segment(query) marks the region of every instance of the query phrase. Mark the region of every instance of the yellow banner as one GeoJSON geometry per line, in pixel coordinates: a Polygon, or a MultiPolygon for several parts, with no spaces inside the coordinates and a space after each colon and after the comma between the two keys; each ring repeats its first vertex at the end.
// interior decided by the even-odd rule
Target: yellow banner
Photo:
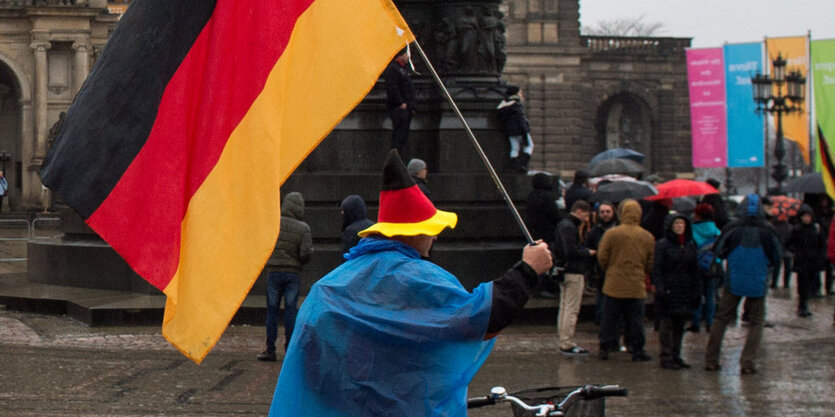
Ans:
{"type": "MultiPolygon", "coordinates": [[[[797,70],[807,78],[807,86],[809,70],[808,37],[802,35],[801,37],[767,38],[766,43],[768,62],[769,67],[773,76],[773,66],[772,62],[779,54],[787,61],[786,74],[797,70]]],[[[784,114],[782,124],[785,139],[796,143],[806,163],[810,163],[809,141],[810,143],[808,113],[809,109],[808,94],[802,112],[784,114]]],[[[786,86],[782,85],[782,94],[786,94],[786,86]]]]}

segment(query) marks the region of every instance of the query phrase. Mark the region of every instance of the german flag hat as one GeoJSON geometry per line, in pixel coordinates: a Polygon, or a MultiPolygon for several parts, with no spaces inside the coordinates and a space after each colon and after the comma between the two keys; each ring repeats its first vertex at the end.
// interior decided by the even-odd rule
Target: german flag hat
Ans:
{"type": "Polygon", "coordinates": [[[388,155],[384,165],[377,223],[358,233],[361,238],[376,233],[389,237],[394,236],[412,236],[421,235],[434,236],[439,234],[447,227],[454,228],[457,223],[457,217],[455,213],[438,210],[433,204],[423,193],[408,172],[397,151],[393,148],[388,155]]]}

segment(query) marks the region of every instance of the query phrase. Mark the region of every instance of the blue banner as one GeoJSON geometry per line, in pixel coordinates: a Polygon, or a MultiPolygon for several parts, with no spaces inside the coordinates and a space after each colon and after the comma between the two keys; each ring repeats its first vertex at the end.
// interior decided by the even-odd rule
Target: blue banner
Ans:
{"type": "Polygon", "coordinates": [[[728,155],[728,167],[764,167],[764,141],[763,116],[755,112],[756,104],[753,99],[753,93],[751,79],[756,73],[763,73],[762,43],[724,45],[727,107],[728,155]]]}

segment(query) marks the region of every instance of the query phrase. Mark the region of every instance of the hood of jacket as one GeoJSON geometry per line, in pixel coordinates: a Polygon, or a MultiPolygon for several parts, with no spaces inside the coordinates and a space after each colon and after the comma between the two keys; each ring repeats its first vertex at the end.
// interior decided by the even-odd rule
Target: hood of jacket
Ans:
{"type": "Polygon", "coordinates": [[[367,219],[367,207],[363,199],[358,195],[350,195],[344,199],[341,204],[341,208],[343,212],[343,219],[342,230],[344,230],[354,222],[367,219]]]}
{"type": "Polygon", "coordinates": [[[622,224],[636,225],[640,225],[642,212],[641,208],[638,202],[631,199],[623,201],[620,205],[618,212],[618,218],[622,224]]]}
{"type": "Polygon", "coordinates": [[[547,174],[543,173],[536,173],[532,178],[531,183],[533,188],[536,189],[551,191],[553,190],[553,181],[551,176],[547,174]]]}
{"type": "Polygon", "coordinates": [[[664,228],[665,232],[665,237],[671,242],[677,242],[678,240],[677,235],[672,231],[673,222],[677,219],[683,219],[685,222],[685,231],[684,233],[686,241],[693,240],[692,226],[690,221],[688,217],[680,213],[670,213],[665,219],[665,224],[664,228]]]}
{"type": "Polygon", "coordinates": [[[812,215],[813,221],[815,220],[815,215],[814,211],[810,205],[806,204],[802,204],[799,210],[798,211],[797,216],[798,220],[803,214],[808,214],[812,215]]]}
{"type": "Polygon", "coordinates": [[[297,220],[303,220],[304,214],[304,200],[301,194],[297,192],[292,192],[286,195],[281,206],[281,215],[284,216],[293,218],[297,220]]]}
{"type": "Polygon", "coordinates": [[[759,195],[751,193],[747,195],[736,209],[736,214],[738,218],[757,218],[764,219],[765,215],[759,195]]]}

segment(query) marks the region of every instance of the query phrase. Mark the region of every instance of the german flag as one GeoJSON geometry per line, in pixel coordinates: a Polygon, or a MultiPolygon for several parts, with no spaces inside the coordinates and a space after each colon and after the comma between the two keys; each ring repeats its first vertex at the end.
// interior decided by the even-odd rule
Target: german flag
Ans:
{"type": "Polygon", "coordinates": [[[821,161],[820,165],[822,178],[826,189],[826,193],[830,198],[835,199],[835,166],[831,157],[831,153],[822,129],[820,125],[818,125],[818,148],[821,161]]]}
{"type": "Polygon", "coordinates": [[[270,256],[279,232],[279,186],[330,131],[366,95],[394,55],[415,38],[390,0],[269,0],[257,2],[234,1],[137,0],[131,4],[69,110],[40,171],[43,183],[61,196],[137,273],[168,296],[161,333],[184,354],[199,363],[216,343],[270,256]]]}

